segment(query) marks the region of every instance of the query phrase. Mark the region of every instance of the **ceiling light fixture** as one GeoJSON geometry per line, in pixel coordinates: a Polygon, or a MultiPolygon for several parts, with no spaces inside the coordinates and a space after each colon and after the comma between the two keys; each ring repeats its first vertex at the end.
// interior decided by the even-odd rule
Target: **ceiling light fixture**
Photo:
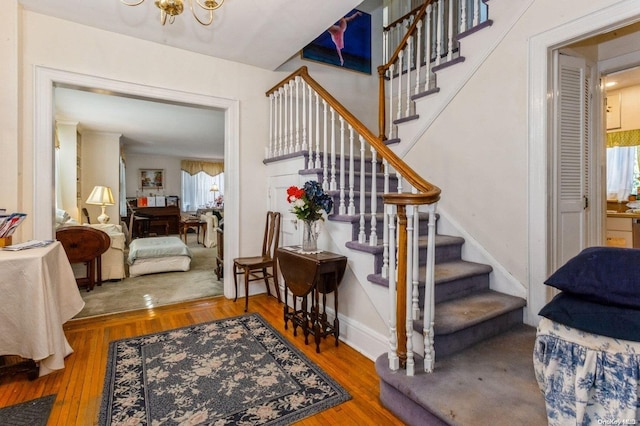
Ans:
{"type": "MultiPolygon", "coordinates": [[[[167,20],[170,25],[174,22],[175,16],[179,15],[183,12],[185,1],[187,1],[190,9],[195,19],[202,25],[207,26],[213,22],[213,11],[221,7],[225,0],[204,0],[202,3],[200,0],[155,0],[154,3],[160,10],[160,18],[162,25],[166,25],[167,20]],[[193,4],[194,3],[205,12],[206,20],[201,20],[196,11],[193,4]]],[[[137,6],[143,3],[145,0],[136,1],[131,3],[124,0],[120,2],[128,6],[137,6]]]]}

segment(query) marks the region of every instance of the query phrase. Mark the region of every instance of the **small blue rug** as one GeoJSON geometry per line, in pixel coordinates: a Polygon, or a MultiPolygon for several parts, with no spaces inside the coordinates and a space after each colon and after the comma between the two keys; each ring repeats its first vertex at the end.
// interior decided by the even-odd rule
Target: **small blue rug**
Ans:
{"type": "Polygon", "coordinates": [[[123,424],[258,425],[286,425],[346,401],[352,398],[343,388],[291,344],[258,314],[249,314],[159,333],[111,342],[101,409],[99,425],[123,424]]]}
{"type": "Polygon", "coordinates": [[[56,395],[49,395],[37,399],[14,405],[6,407],[0,409],[0,425],[5,426],[46,426],[48,421],[51,410],[55,401],[56,395]]]}

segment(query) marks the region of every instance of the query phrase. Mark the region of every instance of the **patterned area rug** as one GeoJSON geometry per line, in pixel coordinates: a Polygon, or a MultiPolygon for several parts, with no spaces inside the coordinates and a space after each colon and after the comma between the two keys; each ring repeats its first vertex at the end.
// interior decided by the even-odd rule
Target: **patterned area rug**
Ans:
{"type": "Polygon", "coordinates": [[[340,386],[274,329],[258,313],[240,316],[144,336],[111,342],[102,403],[99,421],[99,425],[128,424],[251,425],[286,425],[348,400],[352,397],[340,386]]]}
{"type": "Polygon", "coordinates": [[[0,409],[0,425],[7,426],[46,426],[52,408],[55,401],[56,395],[50,395],[40,398],[0,409]]]}

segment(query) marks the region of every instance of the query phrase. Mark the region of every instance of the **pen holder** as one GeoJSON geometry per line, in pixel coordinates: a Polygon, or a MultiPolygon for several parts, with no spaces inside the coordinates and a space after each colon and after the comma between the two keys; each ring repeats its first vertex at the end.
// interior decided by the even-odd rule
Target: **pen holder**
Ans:
{"type": "Polygon", "coordinates": [[[8,236],[10,237],[1,237],[0,240],[0,247],[3,247],[12,245],[12,236],[8,236]]]}

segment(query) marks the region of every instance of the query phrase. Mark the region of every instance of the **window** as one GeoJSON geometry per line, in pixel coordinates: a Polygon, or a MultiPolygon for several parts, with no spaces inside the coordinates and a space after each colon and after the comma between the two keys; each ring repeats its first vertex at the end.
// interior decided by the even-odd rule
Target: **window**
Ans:
{"type": "Polygon", "coordinates": [[[200,172],[194,175],[191,175],[183,170],[181,173],[182,188],[181,195],[181,207],[183,211],[195,211],[199,208],[203,208],[212,206],[216,197],[224,197],[224,172],[212,177],[204,172],[200,172]],[[216,192],[211,189],[216,185],[218,189],[216,192]]]}

